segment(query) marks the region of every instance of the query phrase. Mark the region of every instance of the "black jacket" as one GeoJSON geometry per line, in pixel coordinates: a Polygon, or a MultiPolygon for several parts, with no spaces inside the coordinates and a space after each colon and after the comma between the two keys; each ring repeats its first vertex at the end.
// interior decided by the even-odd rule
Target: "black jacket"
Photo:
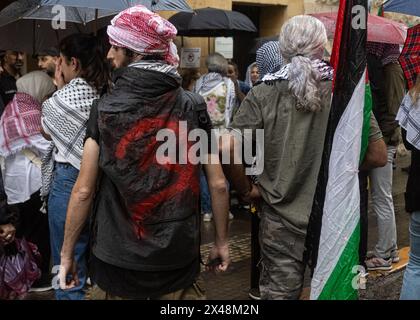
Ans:
{"type": "MultiPolygon", "coordinates": [[[[87,130],[87,136],[97,141],[100,147],[99,165],[103,174],[95,200],[93,227],[93,254],[105,263],[125,269],[143,271],[154,271],[173,270],[185,267],[198,257],[199,247],[199,175],[200,169],[199,165],[165,166],[156,163],[156,150],[159,145],[155,140],[156,135],[160,129],[177,128],[179,121],[187,121],[189,131],[199,126],[195,120],[192,101],[186,98],[180,86],[180,78],[174,75],[165,74],[155,71],[131,67],[117,70],[114,79],[114,87],[111,93],[102,97],[97,106],[97,120],[93,109],[87,130]],[[97,128],[92,128],[92,121],[97,128]]],[[[200,101],[206,110],[205,101],[200,96],[200,101]]]]}
{"type": "Polygon", "coordinates": [[[420,211],[420,150],[417,149],[408,142],[406,138],[406,130],[402,129],[402,135],[405,146],[408,150],[411,150],[411,163],[405,196],[406,207],[406,211],[410,213],[416,211],[420,211]]]}

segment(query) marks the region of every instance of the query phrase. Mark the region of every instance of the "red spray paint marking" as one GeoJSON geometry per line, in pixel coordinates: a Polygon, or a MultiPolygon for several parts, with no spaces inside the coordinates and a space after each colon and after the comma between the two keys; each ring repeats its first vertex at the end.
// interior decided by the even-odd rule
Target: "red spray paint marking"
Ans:
{"type": "MultiPolygon", "coordinates": [[[[155,136],[151,136],[144,154],[147,155],[153,154],[154,156],[144,156],[139,164],[140,173],[144,174],[149,170],[152,164],[156,165],[176,175],[176,181],[165,189],[158,193],[151,196],[132,206],[130,209],[133,213],[132,218],[138,239],[145,237],[145,230],[142,222],[146,216],[151,215],[156,207],[157,207],[163,202],[173,198],[177,194],[189,190],[196,196],[199,192],[199,186],[198,179],[194,179],[195,171],[192,164],[188,163],[184,165],[176,164],[158,164],[156,160],[154,149],[156,148],[157,141],[155,136]]],[[[142,138],[152,130],[161,129],[167,129],[172,130],[175,134],[179,143],[183,143],[188,146],[187,151],[191,147],[192,143],[187,141],[179,141],[180,137],[179,132],[179,124],[178,120],[168,120],[167,117],[162,116],[154,119],[141,119],[120,141],[115,154],[118,159],[122,159],[127,155],[127,150],[131,144],[142,138]]],[[[186,135],[181,137],[185,139],[186,135]]]]}

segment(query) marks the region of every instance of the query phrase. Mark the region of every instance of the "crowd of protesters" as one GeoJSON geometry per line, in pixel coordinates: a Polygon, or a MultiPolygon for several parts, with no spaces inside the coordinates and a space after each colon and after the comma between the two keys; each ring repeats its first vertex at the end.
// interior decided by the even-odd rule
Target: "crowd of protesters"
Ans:
{"type": "MultiPolygon", "coordinates": [[[[319,172],[331,104],[333,69],[324,58],[327,36],[324,24],[311,16],[297,16],[287,21],[281,29],[279,41],[270,41],[257,50],[256,61],[247,68],[245,81],[241,81],[237,64],[218,53],[210,54],[206,60],[207,73],[202,74],[196,69],[179,72],[177,48],[173,42],[178,30],[166,20],[140,5],[119,13],[107,28],[108,47],[95,35],[74,34],[62,40],[58,49],[51,48],[37,54],[40,70],[22,76],[23,53],[7,50],[2,56],[0,83],[0,150],[2,173],[0,193],[0,248],[12,245],[15,238],[24,238],[36,245],[42,257],[40,268],[42,276],[31,286],[35,289],[48,289],[52,282],[52,269],[59,267],[59,286],[54,286],[56,300],[104,299],[206,299],[200,276],[200,221],[215,223],[214,244],[205,263],[207,271],[225,272],[229,266],[228,223],[233,217],[229,205],[230,191],[234,190],[242,203],[251,204],[257,213],[253,215],[253,247],[251,297],[255,299],[299,299],[302,292],[305,269],[304,253],[306,235],[319,172]],[[177,164],[159,162],[157,133],[163,129],[172,129],[179,141],[181,121],[187,122],[187,132],[201,128],[214,140],[214,129],[225,130],[223,142],[214,154],[209,140],[208,152],[200,155],[206,164],[177,164]],[[219,164],[219,151],[235,157],[240,137],[246,129],[264,129],[264,168],[262,173],[250,180],[242,163],[219,164]]],[[[393,164],[397,147],[402,141],[411,152],[411,163],[406,194],[406,208],[410,215],[411,254],[401,293],[401,299],[420,299],[420,189],[417,185],[420,178],[420,74],[414,87],[407,92],[402,70],[398,62],[399,46],[368,43],[368,66],[373,98],[368,151],[360,169],[362,227],[360,261],[369,270],[390,270],[399,259],[392,189],[393,164]],[[378,220],[378,240],[373,252],[367,252],[367,178],[370,182],[372,209],[378,220]]]]}

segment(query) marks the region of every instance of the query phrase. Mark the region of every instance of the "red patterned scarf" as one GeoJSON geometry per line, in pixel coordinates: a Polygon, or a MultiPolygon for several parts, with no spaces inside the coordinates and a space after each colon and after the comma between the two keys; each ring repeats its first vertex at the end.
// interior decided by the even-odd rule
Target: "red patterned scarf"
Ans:
{"type": "Polygon", "coordinates": [[[0,154],[5,157],[10,154],[12,154],[32,145],[31,138],[40,134],[41,130],[41,106],[39,102],[30,95],[23,93],[17,93],[14,98],[6,107],[0,121],[1,134],[0,137],[0,154]]]}

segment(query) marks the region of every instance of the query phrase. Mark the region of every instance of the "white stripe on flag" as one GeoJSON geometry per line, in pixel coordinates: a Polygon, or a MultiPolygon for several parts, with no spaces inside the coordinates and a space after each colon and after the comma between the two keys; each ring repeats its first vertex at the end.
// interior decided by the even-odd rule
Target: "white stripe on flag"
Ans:
{"type": "Polygon", "coordinates": [[[366,70],[353,93],[351,100],[340,120],[335,132],[329,165],[329,178],[326,191],[317,264],[311,284],[311,299],[317,300],[332,273],[341,255],[356,227],[360,217],[360,197],[358,173],[361,148],[365,94],[365,88],[366,70]]]}

